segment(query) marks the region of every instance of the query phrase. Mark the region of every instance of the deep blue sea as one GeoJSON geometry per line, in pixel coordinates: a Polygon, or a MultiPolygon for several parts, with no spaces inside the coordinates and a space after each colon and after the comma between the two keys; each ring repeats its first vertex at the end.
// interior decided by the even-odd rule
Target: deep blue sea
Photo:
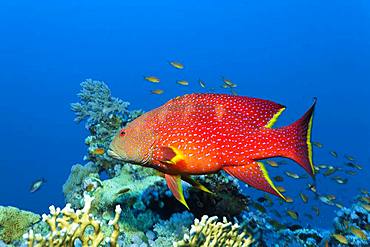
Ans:
{"type": "MultiPolygon", "coordinates": [[[[187,93],[208,91],[198,86],[198,79],[204,80],[208,87],[216,87],[218,92],[228,92],[220,87],[223,77],[230,78],[237,86],[237,94],[273,100],[288,107],[276,125],[283,126],[292,123],[306,111],[316,96],[318,101],[314,119],[312,139],[325,145],[322,149],[314,149],[315,164],[341,165],[345,161],[343,154],[353,155],[363,167],[356,176],[348,176],[348,184],[340,185],[321,175],[317,176],[317,187],[325,194],[334,194],[343,205],[349,205],[361,187],[369,190],[370,139],[370,2],[365,0],[351,1],[344,0],[328,1],[274,1],[270,0],[254,1],[197,0],[179,1],[170,0],[154,1],[145,0],[105,1],[31,1],[13,0],[0,2],[0,175],[0,205],[10,205],[40,213],[47,211],[49,204],[64,206],[62,187],[75,163],[82,163],[86,150],[84,139],[88,134],[83,124],[76,124],[69,104],[78,101],[76,94],[80,91],[80,82],[88,78],[105,81],[111,89],[113,95],[131,103],[131,109],[141,109],[148,111],[172,98],[187,93]],[[30,183],[41,177],[48,181],[37,193],[29,193],[30,183]],[[156,75],[163,80],[158,86],[142,80],[147,75],[156,75]],[[180,61],[186,66],[182,71],[176,70],[167,63],[173,60],[180,61]],[[149,91],[160,87],[166,92],[162,95],[153,95],[149,91]],[[179,79],[186,79],[191,83],[187,87],[176,84],[179,79]],[[333,150],[340,154],[337,159],[328,153],[333,150]]],[[[287,194],[296,201],[288,207],[299,211],[314,204],[322,208],[322,214],[309,224],[320,226],[329,226],[336,210],[311,198],[309,206],[300,202],[298,191],[305,191],[308,180],[285,179],[282,184],[287,188],[287,194]]],[[[288,170],[300,173],[304,170],[292,162],[288,170]]],[[[245,192],[258,197],[261,193],[249,187],[245,192]]],[[[282,174],[283,170],[267,168],[273,174],[282,174]]]]}

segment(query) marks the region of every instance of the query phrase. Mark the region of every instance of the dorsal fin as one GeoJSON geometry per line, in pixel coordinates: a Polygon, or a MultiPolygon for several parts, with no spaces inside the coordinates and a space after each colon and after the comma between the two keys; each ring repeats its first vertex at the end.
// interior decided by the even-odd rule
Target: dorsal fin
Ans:
{"type": "Polygon", "coordinates": [[[216,119],[220,120],[231,117],[236,125],[254,128],[266,127],[270,128],[276,121],[278,117],[286,107],[283,105],[267,100],[243,96],[239,96],[223,94],[215,94],[207,93],[205,94],[190,94],[182,96],[174,100],[172,100],[166,103],[166,107],[171,110],[178,111],[179,108],[174,106],[181,106],[181,111],[189,114],[195,110],[199,111],[200,109],[206,115],[214,115],[216,119]]]}

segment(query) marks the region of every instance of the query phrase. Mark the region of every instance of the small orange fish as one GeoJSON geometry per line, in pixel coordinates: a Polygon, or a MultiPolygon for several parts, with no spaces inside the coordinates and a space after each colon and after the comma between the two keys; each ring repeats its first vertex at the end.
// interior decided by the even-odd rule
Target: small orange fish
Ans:
{"type": "Polygon", "coordinates": [[[361,204],[361,208],[362,206],[365,210],[370,211],[370,205],[366,204],[361,204]]]}
{"type": "Polygon", "coordinates": [[[160,95],[164,93],[164,90],[158,89],[154,90],[152,90],[151,93],[153,94],[160,95]]]}
{"type": "MultiPolygon", "coordinates": [[[[285,200],[285,198],[272,182],[263,163],[258,161],[266,158],[283,157],[292,159],[304,168],[310,175],[314,176],[310,138],[312,119],[315,102],[300,119],[288,126],[276,128],[271,128],[285,107],[268,100],[223,94],[210,94],[188,94],[171,100],[159,107],[142,115],[131,122],[116,135],[111,143],[109,153],[112,157],[132,163],[156,169],[163,172],[168,186],[177,200],[187,207],[183,192],[181,180],[192,181],[190,175],[196,175],[216,173],[222,170],[253,187],[275,195],[285,200]]],[[[204,186],[195,186],[209,192],[204,186]]],[[[191,185],[198,185],[195,181],[191,185]]]]}
{"type": "Polygon", "coordinates": [[[303,202],[306,203],[308,202],[308,198],[305,194],[301,193],[300,192],[300,196],[303,202]]]}
{"type": "Polygon", "coordinates": [[[324,146],[319,142],[312,142],[313,145],[319,148],[322,148],[324,146]]]}
{"type": "Polygon", "coordinates": [[[332,234],[332,238],[333,237],[339,242],[343,244],[348,244],[348,241],[344,235],[338,234],[332,234]]]}
{"type": "Polygon", "coordinates": [[[183,69],[184,67],[184,65],[182,63],[174,61],[172,61],[171,60],[170,65],[177,69],[183,69]]]}
{"type": "Polygon", "coordinates": [[[189,82],[184,80],[180,80],[176,82],[179,84],[185,86],[189,85],[189,82]]]}
{"type": "Polygon", "coordinates": [[[103,148],[97,148],[93,150],[92,153],[92,154],[97,155],[103,155],[105,153],[105,149],[103,148]]]}
{"type": "Polygon", "coordinates": [[[160,81],[161,80],[157,77],[153,76],[148,76],[144,77],[144,79],[150,82],[155,83],[159,83],[160,81]]]}
{"type": "Polygon", "coordinates": [[[268,164],[272,167],[278,167],[279,166],[277,162],[272,160],[268,160],[266,161],[267,163],[268,164]]]}
{"type": "Polygon", "coordinates": [[[291,197],[287,196],[286,197],[286,202],[291,203],[293,202],[293,199],[291,197]]]}
{"type": "Polygon", "coordinates": [[[233,88],[237,86],[235,83],[234,83],[229,79],[223,78],[224,85],[222,86],[225,88],[233,88]]]}
{"type": "Polygon", "coordinates": [[[338,156],[337,152],[335,151],[330,151],[330,153],[333,157],[337,158],[338,156]]]}
{"type": "Polygon", "coordinates": [[[276,188],[279,192],[283,193],[287,191],[286,190],[283,186],[276,186],[276,188]]]}
{"type": "Polygon", "coordinates": [[[298,216],[299,216],[297,212],[292,210],[287,210],[286,213],[287,211],[287,215],[291,217],[292,219],[297,220],[298,220],[298,216]]]}

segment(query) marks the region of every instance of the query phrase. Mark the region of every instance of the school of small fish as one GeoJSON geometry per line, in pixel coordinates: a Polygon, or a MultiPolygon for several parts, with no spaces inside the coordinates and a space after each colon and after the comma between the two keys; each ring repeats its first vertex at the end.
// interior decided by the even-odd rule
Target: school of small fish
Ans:
{"type": "MultiPolygon", "coordinates": [[[[222,84],[219,86],[224,89],[228,89],[231,95],[237,96],[238,94],[236,90],[237,84],[233,82],[229,79],[224,77],[221,78],[222,84]]],[[[182,70],[185,68],[184,64],[178,61],[169,61],[168,63],[171,67],[176,69],[178,70],[182,70]]],[[[149,76],[144,76],[144,80],[145,80],[152,83],[157,84],[161,82],[161,80],[159,77],[152,75],[147,75],[149,76]]],[[[158,89],[154,89],[150,90],[151,94],[156,95],[160,95],[164,94],[165,90],[161,88],[156,88],[158,89]]],[[[190,85],[190,81],[182,79],[179,79],[174,81],[178,84],[182,86],[186,86],[190,85]]],[[[203,89],[207,89],[206,82],[203,80],[199,79],[198,82],[199,86],[203,89]]],[[[207,92],[215,92],[216,88],[214,87],[209,87],[207,92]]]]}

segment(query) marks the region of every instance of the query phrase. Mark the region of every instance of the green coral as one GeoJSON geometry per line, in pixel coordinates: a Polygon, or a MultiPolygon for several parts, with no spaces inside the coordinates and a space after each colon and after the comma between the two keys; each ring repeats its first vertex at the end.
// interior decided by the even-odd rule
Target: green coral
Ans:
{"type": "Polygon", "coordinates": [[[113,178],[106,180],[102,181],[102,184],[91,194],[98,199],[93,202],[92,208],[97,211],[102,212],[113,205],[117,203],[127,204],[136,209],[145,209],[146,207],[140,199],[145,190],[149,189],[151,186],[155,186],[157,182],[162,184],[164,180],[160,176],[147,175],[139,178],[130,172],[130,167],[126,166],[121,170],[121,172],[119,175],[113,178]]]}
{"type": "Polygon", "coordinates": [[[83,202],[83,185],[84,181],[86,178],[95,174],[98,176],[97,173],[97,169],[93,162],[88,162],[85,166],[78,164],[74,165],[71,169],[71,172],[67,180],[63,186],[63,192],[65,196],[67,202],[71,203],[73,207],[81,207],[83,202]]]}
{"type": "Polygon", "coordinates": [[[13,207],[4,207],[0,206],[0,239],[6,243],[9,244],[14,241],[20,239],[30,226],[40,220],[40,216],[31,212],[21,210],[17,208],[13,207]]]}

